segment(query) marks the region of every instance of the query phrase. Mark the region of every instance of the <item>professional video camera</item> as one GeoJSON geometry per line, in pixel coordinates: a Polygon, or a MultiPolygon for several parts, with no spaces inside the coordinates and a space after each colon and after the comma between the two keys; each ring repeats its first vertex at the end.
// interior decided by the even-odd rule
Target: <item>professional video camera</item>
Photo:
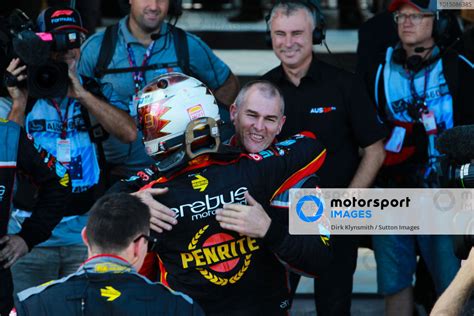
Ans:
{"type": "Polygon", "coordinates": [[[458,126],[443,132],[437,139],[436,146],[441,153],[446,155],[439,159],[444,178],[442,183],[444,187],[474,188],[474,164],[471,164],[471,159],[474,159],[474,125],[466,125],[464,126],[458,126]]]}
{"type": "MultiPolygon", "coordinates": [[[[27,84],[29,95],[35,98],[45,98],[66,96],[69,82],[67,64],[63,62],[56,62],[50,59],[50,52],[59,52],[80,47],[82,34],[73,30],[43,33],[36,33],[34,24],[28,16],[19,9],[15,9],[12,14],[8,17],[6,22],[10,43],[2,43],[8,50],[13,52],[13,58],[16,54],[27,67],[27,84]]],[[[5,76],[5,84],[11,86],[19,84],[14,77],[6,73],[5,76]]]]}
{"type": "MultiPolygon", "coordinates": [[[[474,125],[466,125],[452,128],[443,132],[437,140],[437,147],[440,152],[446,155],[441,164],[443,165],[444,175],[446,179],[445,183],[445,187],[474,188],[474,164],[470,163],[474,156],[474,125]]],[[[456,256],[461,259],[467,259],[470,251],[474,244],[474,235],[460,235],[454,237],[454,244],[456,256]]]]}

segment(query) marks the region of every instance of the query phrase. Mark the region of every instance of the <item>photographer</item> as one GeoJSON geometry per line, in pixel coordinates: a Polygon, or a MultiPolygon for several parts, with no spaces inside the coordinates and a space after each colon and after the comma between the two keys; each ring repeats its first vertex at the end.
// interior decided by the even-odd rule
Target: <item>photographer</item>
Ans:
{"type": "Polygon", "coordinates": [[[437,301],[430,315],[435,316],[456,316],[461,314],[463,307],[469,298],[471,293],[474,288],[474,248],[472,248],[469,256],[460,269],[453,281],[437,301]]]}
{"type": "MultiPolygon", "coordinates": [[[[96,198],[100,172],[96,150],[89,135],[88,115],[94,116],[104,129],[124,142],[132,142],[136,137],[136,129],[133,121],[127,114],[87,91],[80,82],[86,80],[77,76],[76,67],[80,54],[80,40],[85,32],[79,14],[73,9],[65,7],[55,7],[44,10],[38,18],[38,31],[43,32],[30,37],[40,36],[41,41],[50,41],[49,60],[43,65],[30,64],[22,65],[18,58],[13,59],[8,66],[5,82],[13,102],[8,118],[24,125],[28,133],[34,137],[36,144],[45,149],[57,158],[69,171],[72,182],[72,193],[71,201],[67,206],[67,214],[54,230],[50,239],[40,245],[18,261],[12,268],[14,279],[15,292],[74,272],[87,255],[87,251],[81,240],[80,232],[87,220],[87,212],[96,198]],[[59,87],[65,82],[69,83],[65,92],[58,96],[59,87]],[[45,94],[32,102],[30,98],[34,91],[37,96],[38,91],[45,94]],[[65,70],[67,76],[61,81],[61,69],[65,70]],[[48,90],[48,83],[53,87],[48,90]]],[[[9,229],[13,233],[21,229],[20,224],[31,214],[26,206],[24,210],[14,210],[9,229]]],[[[29,46],[20,40],[20,45],[13,43],[16,54],[28,56],[26,49],[18,50],[29,46]]],[[[40,46],[30,47],[38,55],[42,53],[40,46]]]]}

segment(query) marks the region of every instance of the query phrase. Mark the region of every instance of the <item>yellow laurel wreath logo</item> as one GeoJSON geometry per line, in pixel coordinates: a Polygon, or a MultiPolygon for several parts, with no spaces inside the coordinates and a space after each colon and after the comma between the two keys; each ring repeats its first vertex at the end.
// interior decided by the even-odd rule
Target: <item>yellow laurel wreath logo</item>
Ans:
{"type": "Polygon", "coordinates": [[[206,225],[206,226],[199,230],[192,239],[188,246],[188,250],[194,250],[196,247],[200,237],[202,236],[209,226],[210,225],[206,225]]]}
{"type": "Polygon", "coordinates": [[[244,264],[240,270],[234,276],[230,278],[230,283],[234,284],[235,283],[242,277],[248,268],[251,262],[250,260],[252,256],[252,254],[248,254],[245,259],[244,264]]]}
{"type": "MultiPolygon", "coordinates": [[[[201,274],[202,276],[212,283],[217,285],[224,286],[229,283],[233,284],[240,280],[250,265],[251,261],[252,253],[245,256],[244,264],[242,267],[235,275],[228,279],[219,277],[211,272],[205,269],[201,268],[196,268],[201,274]]],[[[206,225],[195,234],[191,241],[188,245],[188,250],[193,250],[196,248],[200,238],[204,233],[208,229],[209,225],[206,225]]]]}

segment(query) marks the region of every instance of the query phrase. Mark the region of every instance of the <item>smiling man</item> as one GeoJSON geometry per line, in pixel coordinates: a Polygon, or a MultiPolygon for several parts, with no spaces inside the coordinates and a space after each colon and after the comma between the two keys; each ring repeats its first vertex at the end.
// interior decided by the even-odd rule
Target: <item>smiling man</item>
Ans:
{"type": "Polygon", "coordinates": [[[284,103],[283,98],[277,88],[268,82],[262,81],[255,81],[243,87],[238,96],[235,102],[230,108],[230,114],[237,134],[231,140],[231,142],[244,148],[247,152],[256,153],[265,150],[275,141],[275,137],[280,133],[286,118],[284,115],[284,103]]]}
{"type": "MultiPolygon", "coordinates": [[[[385,135],[381,124],[377,121],[375,110],[361,82],[347,72],[317,60],[312,50],[314,44],[320,42],[324,29],[323,19],[315,1],[283,1],[276,3],[267,19],[274,52],[282,64],[264,75],[263,79],[269,80],[280,88],[285,101],[285,110],[286,120],[279,137],[284,138],[303,130],[312,131],[328,150],[328,155],[325,163],[318,173],[321,187],[336,188],[350,187],[361,188],[369,187],[384,159],[383,139],[385,135]],[[359,156],[359,148],[362,148],[362,157],[359,156]]],[[[356,266],[358,240],[353,236],[334,236],[332,240],[333,248],[333,258],[328,272],[318,278],[315,283],[318,315],[349,315],[352,289],[352,276],[356,266]]]]}

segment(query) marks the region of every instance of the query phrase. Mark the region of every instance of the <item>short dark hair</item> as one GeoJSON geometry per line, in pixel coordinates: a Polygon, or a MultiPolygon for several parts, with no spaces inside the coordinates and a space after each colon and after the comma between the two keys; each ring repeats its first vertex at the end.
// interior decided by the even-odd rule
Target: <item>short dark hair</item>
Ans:
{"type": "Polygon", "coordinates": [[[280,109],[282,116],[284,113],[285,104],[284,100],[283,95],[280,89],[274,84],[268,81],[264,80],[254,80],[249,82],[248,82],[242,87],[237,96],[235,102],[235,104],[239,109],[245,101],[248,92],[251,88],[255,86],[258,91],[267,99],[279,98],[280,104],[280,109]]]}
{"type": "Polygon", "coordinates": [[[116,193],[101,197],[93,206],[90,211],[88,221],[86,227],[86,233],[89,245],[95,247],[101,252],[108,253],[113,253],[122,251],[127,248],[134,239],[141,234],[148,234],[150,225],[150,212],[148,206],[143,203],[138,197],[124,193],[116,193]]]}

